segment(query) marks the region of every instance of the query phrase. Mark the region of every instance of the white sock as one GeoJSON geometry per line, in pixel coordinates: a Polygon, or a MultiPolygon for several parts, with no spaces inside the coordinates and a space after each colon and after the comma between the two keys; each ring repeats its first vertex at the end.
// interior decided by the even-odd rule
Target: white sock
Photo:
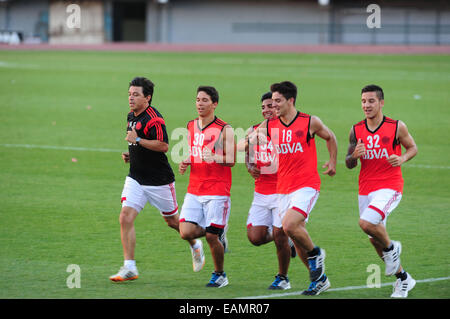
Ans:
{"type": "Polygon", "coordinates": [[[197,239],[194,245],[191,246],[194,250],[200,248],[200,239],[197,239]]]}
{"type": "Polygon", "coordinates": [[[135,260],[124,260],[124,266],[129,269],[133,269],[132,270],[136,269],[136,264],[135,260]]]}

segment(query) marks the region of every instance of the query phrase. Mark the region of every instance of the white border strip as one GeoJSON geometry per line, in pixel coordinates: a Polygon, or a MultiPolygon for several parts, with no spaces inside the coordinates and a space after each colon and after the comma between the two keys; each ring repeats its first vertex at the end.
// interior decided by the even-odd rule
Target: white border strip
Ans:
{"type": "MultiPolygon", "coordinates": [[[[281,297],[292,296],[297,295],[301,295],[303,290],[302,291],[298,291],[285,293],[281,293],[266,295],[254,296],[240,297],[234,298],[237,299],[263,299],[281,297]]],[[[327,292],[338,291],[356,290],[363,289],[373,289],[375,288],[370,288],[366,285],[362,285],[364,286],[353,286],[334,288],[328,289],[327,292]]],[[[420,280],[416,280],[416,283],[423,283],[441,281],[450,279],[450,276],[448,277],[432,278],[420,280]]],[[[379,286],[383,287],[388,286],[393,286],[394,282],[389,282],[391,283],[383,283],[379,286]]]]}

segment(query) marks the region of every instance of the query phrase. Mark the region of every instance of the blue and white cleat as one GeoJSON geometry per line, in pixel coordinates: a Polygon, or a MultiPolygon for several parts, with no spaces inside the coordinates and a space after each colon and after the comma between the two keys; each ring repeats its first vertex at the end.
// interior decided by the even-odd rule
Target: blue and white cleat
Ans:
{"type": "Polygon", "coordinates": [[[322,292],[330,288],[330,283],[326,275],[324,274],[319,280],[311,282],[307,290],[303,291],[301,295],[317,296],[318,295],[322,292]]]}
{"type": "Polygon", "coordinates": [[[220,288],[225,286],[228,285],[228,279],[225,272],[217,273],[219,272],[213,272],[210,280],[206,287],[211,287],[220,288]]]}
{"type": "Polygon", "coordinates": [[[317,281],[324,275],[325,271],[325,265],[324,261],[326,256],[325,250],[319,248],[319,254],[316,255],[312,257],[308,257],[308,261],[310,270],[310,281],[313,282],[317,281]]]}
{"type": "Polygon", "coordinates": [[[273,290],[286,290],[291,288],[291,286],[288,277],[283,275],[277,274],[274,281],[268,288],[268,289],[273,290]]]}

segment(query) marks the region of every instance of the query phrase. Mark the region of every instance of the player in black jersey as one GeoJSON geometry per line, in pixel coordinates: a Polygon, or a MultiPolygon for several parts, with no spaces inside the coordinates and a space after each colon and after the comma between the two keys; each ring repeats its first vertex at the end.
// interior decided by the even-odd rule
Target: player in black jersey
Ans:
{"type": "MultiPolygon", "coordinates": [[[[125,182],[122,194],[122,207],[119,218],[121,229],[121,237],[124,255],[124,264],[117,273],[109,278],[113,281],[123,281],[137,279],[138,273],[134,256],[136,239],[134,221],[147,202],[159,209],[163,217],[169,226],[179,232],[179,224],[178,207],[176,198],[174,174],[165,154],[168,150],[168,137],[164,120],[161,114],[150,104],[152,99],[154,84],[148,79],[141,77],[136,77],[129,83],[129,104],[131,112],[127,115],[127,135],[125,139],[128,143],[128,152],[123,153],[122,157],[125,163],[130,163],[130,170],[125,182]]],[[[191,247],[196,244],[196,240],[189,240],[191,247]]]]}

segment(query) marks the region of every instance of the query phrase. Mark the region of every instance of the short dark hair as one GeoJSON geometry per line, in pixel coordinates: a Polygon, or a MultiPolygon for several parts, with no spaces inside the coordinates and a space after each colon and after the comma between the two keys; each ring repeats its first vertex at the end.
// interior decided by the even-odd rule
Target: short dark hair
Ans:
{"type": "Polygon", "coordinates": [[[272,84],[270,88],[271,92],[278,92],[282,95],[287,99],[294,98],[294,105],[296,100],[297,94],[297,88],[295,84],[289,81],[282,81],[284,82],[276,83],[272,84]]]}
{"type": "Polygon", "coordinates": [[[129,83],[129,87],[134,86],[138,87],[142,87],[143,93],[143,94],[145,97],[149,96],[149,95],[153,97],[154,87],[155,86],[153,82],[148,79],[144,77],[136,77],[129,83]]]}
{"type": "Polygon", "coordinates": [[[197,90],[197,94],[198,93],[201,91],[205,92],[206,93],[210,96],[212,102],[214,103],[218,103],[219,99],[219,94],[217,90],[214,87],[210,86],[199,86],[197,90]]]}
{"type": "Polygon", "coordinates": [[[365,93],[366,92],[375,92],[379,100],[384,100],[384,93],[381,87],[380,87],[376,85],[372,84],[370,85],[366,85],[366,86],[362,88],[361,94],[365,93]]]}
{"type": "Polygon", "coordinates": [[[272,92],[266,92],[268,93],[264,93],[261,98],[261,102],[267,99],[271,99],[272,97],[272,92]]]}

